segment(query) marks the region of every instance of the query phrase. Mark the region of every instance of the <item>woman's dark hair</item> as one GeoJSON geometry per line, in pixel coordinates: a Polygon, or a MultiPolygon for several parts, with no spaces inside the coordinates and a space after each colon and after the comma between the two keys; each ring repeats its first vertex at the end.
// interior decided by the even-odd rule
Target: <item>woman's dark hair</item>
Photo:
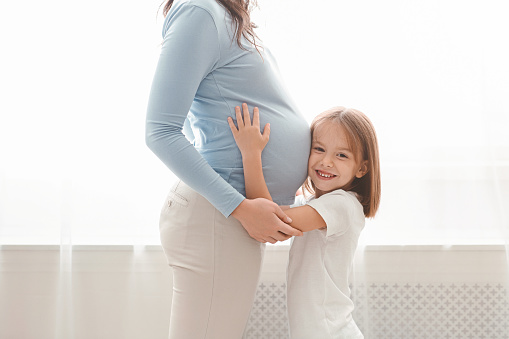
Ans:
{"type": "MultiPolygon", "coordinates": [[[[258,38],[254,30],[257,27],[250,19],[251,6],[256,6],[256,0],[215,0],[227,10],[231,17],[234,30],[234,35],[237,43],[241,49],[245,49],[241,44],[241,39],[243,35],[258,51],[258,47],[256,40],[258,38]]],[[[173,4],[174,0],[168,0],[164,3],[163,12],[165,18],[173,4]]]]}

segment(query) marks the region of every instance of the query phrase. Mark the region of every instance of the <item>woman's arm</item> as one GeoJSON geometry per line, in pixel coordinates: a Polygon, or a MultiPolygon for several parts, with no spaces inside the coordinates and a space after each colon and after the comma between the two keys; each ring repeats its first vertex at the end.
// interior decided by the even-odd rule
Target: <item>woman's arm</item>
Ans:
{"type": "MultiPolygon", "coordinates": [[[[270,132],[270,125],[266,124],[262,134],[260,131],[259,110],[256,106],[253,111],[253,123],[251,121],[247,104],[244,103],[242,109],[243,115],[239,106],[235,108],[238,129],[234,124],[232,118],[227,119],[237,145],[241,151],[243,164],[246,190],[246,195],[248,199],[261,198],[272,200],[271,196],[264,179],[261,156],[262,152],[269,140],[270,132]]],[[[304,232],[320,228],[326,227],[326,223],[317,211],[308,205],[283,210],[289,216],[292,221],[290,225],[295,228],[304,232]]]]}
{"type": "Polygon", "coordinates": [[[245,198],[217,174],[182,133],[182,129],[197,90],[204,76],[212,71],[215,64],[219,59],[219,38],[213,19],[203,8],[183,4],[167,15],[164,26],[164,36],[159,60],[155,73],[149,99],[146,120],[146,142],[148,146],[167,166],[175,175],[196,191],[205,197],[223,214],[227,217],[245,198]]]}
{"type": "Polygon", "coordinates": [[[179,178],[209,201],[226,217],[231,215],[240,221],[249,234],[255,239],[262,242],[278,240],[279,229],[292,236],[301,233],[279,220],[286,217],[275,203],[268,204],[262,201],[247,200],[212,168],[185,137],[181,130],[202,79],[213,70],[219,58],[219,39],[217,30],[213,19],[206,10],[185,2],[173,6],[165,21],[162,48],[151,89],[146,118],[146,144],[167,166],[179,178]]]}

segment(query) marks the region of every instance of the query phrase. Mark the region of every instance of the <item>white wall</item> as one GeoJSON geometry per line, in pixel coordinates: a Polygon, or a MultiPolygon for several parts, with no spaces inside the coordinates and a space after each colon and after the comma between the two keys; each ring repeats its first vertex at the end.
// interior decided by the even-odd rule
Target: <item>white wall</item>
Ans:
{"type": "MultiPolygon", "coordinates": [[[[73,251],[59,250],[58,246],[3,246],[0,255],[0,339],[102,338],[115,339],[166,338],[170,308],[171,276],[160,247],[135,248],[128,246],[76,246],[73,251]]],[[[500,309],[500,305],[507,305],[506,293],[508,277],[507,258],[503,246],[458,246],[446,248],[441,246],[372,246],[357,257],[355,288],[359,312],[358,318],[366,332],[373,331],[368,327],[385,317],[387,327],[390,321],[402,321],[401,311],[410,314],[408,310],[398,310],[398,304],[402,308],[415,307],[413,319],[433,312],[453,316],[459,306],[440,294],[442,285],[445,289],[458,287],[457,295],[472,295],[471,289],[477,294],[463,303],[471,309],[464,312],[468,319],[462,321],[463,331],[476,330],[470,326],[469,319],[478,327],[490,312],[501,319],[497,324],[509,324],[507,309],[500,309]],[[482,304],[481,295],[495,295],[498,303],[476,308],[471,302],[482,304]],[[435,306],[425,304],[433,297],[435,306]]],[[[259,289],[259,298],[284,298],[285,267],[288,254],[287,247],[268,247],[261,280],[264,288],[259,289]]],[[[284,304],[270,303],[271,309],[265,310],[265,326],[272,327],[276,316],[284,320],[284,304]]],[[[249,339],[260,330],[260,318],[253,314],[249,324],[249,339]]],[[[282,320],[273,333],[285,333],[286,325],[282,320]]],[[[488,338],[503,338],[509,334],[508,326],[504,331],[488,338]]],[[[374,333],[371,338],[384,339],[384,333],[374,333]]],[[[399,338],[396,333],[386,334],[385,338],[399,338]]],[[[421,320],[423,326],[433,325],[421,320]]],[[[267,333],[264,339],[271,339],[267,333]]],[[[419,339],[426,338],[422,333],[419,339]]]]}

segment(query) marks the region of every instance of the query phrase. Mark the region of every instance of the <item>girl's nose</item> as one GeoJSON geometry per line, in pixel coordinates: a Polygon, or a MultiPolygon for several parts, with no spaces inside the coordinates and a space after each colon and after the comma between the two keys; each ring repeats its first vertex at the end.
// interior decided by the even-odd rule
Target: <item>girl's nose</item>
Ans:
{"type": "Polygon", "coordinates": [[[330,157],[326,155],[324,155],[321,161],[321,164],[325,167],[333,167],[333,163],[331,157],[330,157]]]}

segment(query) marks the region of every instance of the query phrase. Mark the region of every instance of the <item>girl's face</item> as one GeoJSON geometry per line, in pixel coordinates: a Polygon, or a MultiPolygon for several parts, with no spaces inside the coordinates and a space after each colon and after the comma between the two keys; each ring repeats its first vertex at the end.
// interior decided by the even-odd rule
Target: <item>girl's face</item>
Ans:
{"type": "Polygon", "coordinates": [[[310,155],[308,162],[308,174],[315,186],[315,198],[337,189],[343,189],[347,190],[354,179],[362,177],[367,171],[367,161],[358,161],[353,151],[349,146],[346,131],[342,125],[332,122],[324,122],[316,127],[313,133],[313,137],[310,155]]]}

